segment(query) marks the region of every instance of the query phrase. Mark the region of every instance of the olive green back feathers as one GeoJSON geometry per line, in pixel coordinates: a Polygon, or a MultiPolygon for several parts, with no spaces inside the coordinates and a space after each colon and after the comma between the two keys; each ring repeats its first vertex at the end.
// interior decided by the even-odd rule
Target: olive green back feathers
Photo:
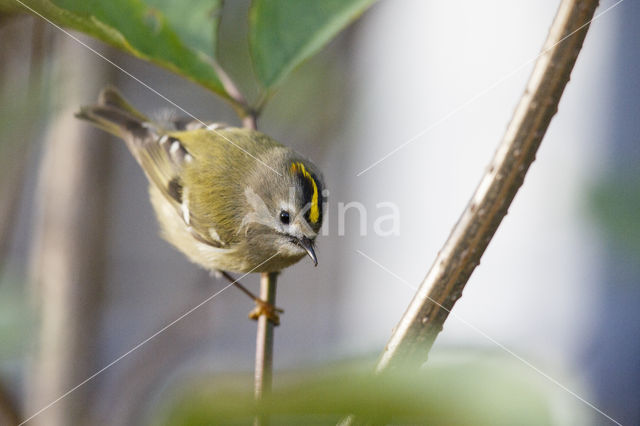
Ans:
{"type": "Polygon", "coordinates": [[[260,132],[205,123],[195,120],[181,119],[162,124],[153,121],[136,110],[113,88],[106,88],[101,93],[97,105],[83,108],[75,115],[124,140],[149,180],[151,199],[163,231],[163,236],[195,262],[207,268],[243,272],[277,271],[294,263],[309,252],[322,223],[324,182],[318,169],[309,161],[260,132]],[[284,221],[284,213],[291,216],[291,220],[284,221]]]}

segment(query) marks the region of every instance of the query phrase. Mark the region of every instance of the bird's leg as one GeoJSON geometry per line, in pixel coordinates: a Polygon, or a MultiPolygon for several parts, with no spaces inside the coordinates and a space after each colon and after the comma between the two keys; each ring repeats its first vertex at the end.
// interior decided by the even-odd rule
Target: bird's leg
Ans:
{"type": "Polygon", "coordinates": [[[265,315],[274,325],[279,325],[280,321],[279,314],[284,313],[283,309],[278,308],[272,304],[265,301],[256,296],[243,285],[232,277],[231,275],[224,271],[220,271],[221,275],[253,300],[256,304],[256,306],[249,314],[249,319],[257,320],[261,315],[265,315]]]}

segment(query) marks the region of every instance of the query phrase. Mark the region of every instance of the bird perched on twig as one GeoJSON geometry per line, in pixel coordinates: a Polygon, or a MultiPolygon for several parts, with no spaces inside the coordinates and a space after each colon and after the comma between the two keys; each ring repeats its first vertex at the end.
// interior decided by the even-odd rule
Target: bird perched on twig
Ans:
{"type": "MultiPolygon", "coordinates": [[[[294,264],[307,254],[317,266],[314,244],[323,221],[324,185],[322,175],[314,164],[289,148],[258,131],[184,119],[173,120],[167,123],[154,122],[136,110],[113,88],[106,88],[100,94],[98,104],[81,108],[76,116],[122,139],[147,176],[151,201],[159,221],[163,237],[197,264],[211,271],[250,272],[276,272],[294,264]]],[[[264,313],[277,323],[279,310],[251,294],[239,283],[235,283],[253,298],[258,305],[251,315],[256,318],[264,313]]],[[[229,274],[223,273],[228,279],[234,280],[229,274]]]]}

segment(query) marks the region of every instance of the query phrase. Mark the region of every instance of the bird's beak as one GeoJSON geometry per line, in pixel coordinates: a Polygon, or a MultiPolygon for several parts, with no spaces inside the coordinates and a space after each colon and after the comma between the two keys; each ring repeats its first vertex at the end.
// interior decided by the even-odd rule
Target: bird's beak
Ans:
{"type": "Polygon", "coordinates": [[[313,243],[310,239],[306,237],[303,237],[299,239],[296,239],[296,243],[306,251],[308,255],[314,263],[314,266],[317,266],[318,263],[316,254],[313,247],[313,243]]]}

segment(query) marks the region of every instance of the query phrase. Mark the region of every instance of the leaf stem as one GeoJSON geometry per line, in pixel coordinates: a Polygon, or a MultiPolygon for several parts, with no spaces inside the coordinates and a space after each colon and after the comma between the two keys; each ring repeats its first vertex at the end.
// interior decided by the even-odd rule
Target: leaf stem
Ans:
{"type": "Polygon", "coordinates": [[[257,130],[257,117],[258,113],[253,111],[249,111],[243,118],[243,126],[248,129],[257,130]]]}
{"type": "Polygon", "coordinates": [[[216,60],[210,61],[216,73],[217,73],[224,88],[233,100],[237,102],[240,106],[244,107],[248,110],[249,109],[248,104],[245,98],[229,75],[224,69],[216,60]]]}
{"type": "Polygon", "coordinates": [[[419,365],[426,361],[428,353],[455,303],[459,299],[468,280],[501,222],[524,179],[526,173],[535,158],[536,152],[553,116],[557,112],[558,104],[583,43],[590,23],[598,4],[598,0],[562,0],[543,48],[506,132],[486,172],[469,202],[392,335],[377,366],[378,373],[409,363],[419,365]]]}

